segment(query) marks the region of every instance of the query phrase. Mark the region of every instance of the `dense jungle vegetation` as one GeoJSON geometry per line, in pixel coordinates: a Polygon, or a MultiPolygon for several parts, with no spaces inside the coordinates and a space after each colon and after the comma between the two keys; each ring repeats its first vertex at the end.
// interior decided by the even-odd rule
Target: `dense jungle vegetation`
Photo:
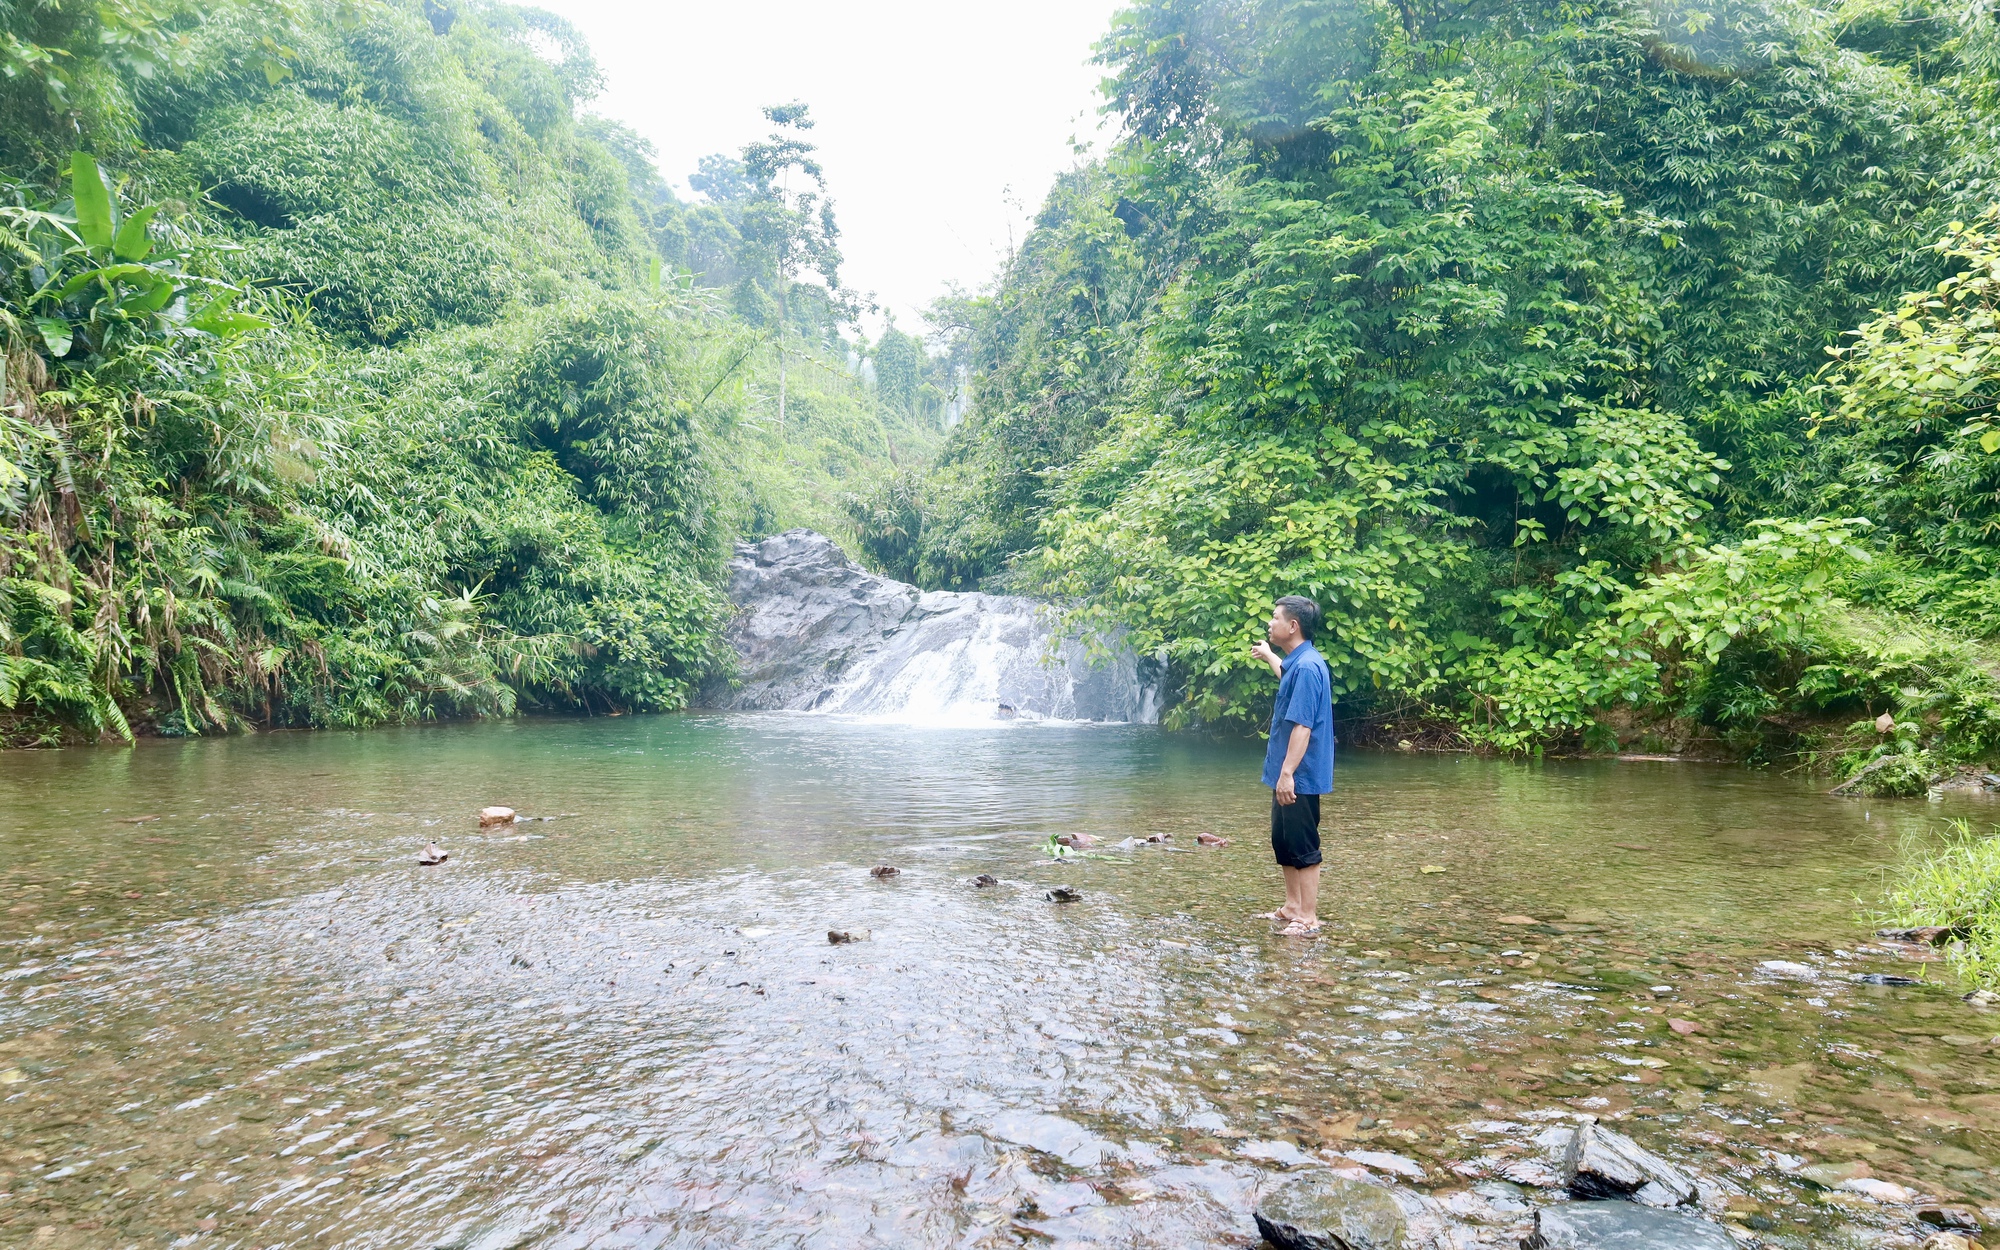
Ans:
{"type": "Polygon", "coordinates": [[[703,162],[694,204],[674,196],[638,135],[583,112],[600,76],[576,32],[541,10],[447,0],[0,0],[0,672],[0,745],[267,726],[332,726],[536,708],[604,710],[679,708],[701,682],[722,675],[720,572],[732,539],[801,524],[851,534],[843,499],[859,484],[926,458],[940,435],[941,376],[917,339],[892,330],[873,345],[842,336],[854,313],[803,105],[770,108],[771,139],[703,162]]]}
{"type": "Polygon", "coordinates": [[[1179,722],[1255,726],[1268,712],[1268,679],[1246,653],[1274,596],[1307,592],[1328,609],[1327,653],[1348,732],[1501,750],[1693,750],[1855,771],[1872,792],[1912,793],[2000,749],[1995,638],[2000,631],[2000,424],[1996,424],[1995,20],[1989,6],[1874,0],[1817,6],[1785,0],[1548,4],[1536,0],[1133,0],[1100,47],[1118,143],[1061,180],[993,289],[937,309],[975,380],[970,411],[931,468],[890,479],[856,511],[871,558],[928,586],[1009,586],[1058,596],[1170,662],[1179,722]]]}

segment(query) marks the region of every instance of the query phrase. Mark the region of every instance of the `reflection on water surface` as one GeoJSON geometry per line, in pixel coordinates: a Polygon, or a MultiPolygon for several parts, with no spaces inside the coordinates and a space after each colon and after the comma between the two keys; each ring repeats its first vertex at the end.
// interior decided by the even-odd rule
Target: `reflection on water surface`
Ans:
{"type": "Polygon", "coordinates": [[[1513,1247],[1546,1192],[1545,1128],[1588,1110],[1703,1176],[1706,1206],[1769,1246],[1907,1244],[1912,1208],[1801,1180],[1802,1166],[1853,1164],[1931,1197],[2000,1208],[1998,1014],[1970,1007],[1947,987],[1863,985],[1857,973],[1922,974],[1852,921],[1898,843],[1937,820],[1935,804],[1839,802],[1789,780],[1702,766],[1344,756],[1329,813],[1323,939],[1281,940],[1248,916],[1276,902],[1255,744],[1213,744],[1131,727],[918,731],[800,716],[687,716],[256,738],[0,757],[0,1242],[43,1246],[462,1247],[1249,1245],[1259,1187],[1348,1151],[1403,1187],[1419,1241],[1513,1247]],[[1065,829],[1118,838],[1169,831],[1174,847],[1047,864],[1039,845],[1065,829]],[[480,833],[472,814],[492,802],[544,819],[480,833]],[[870,928],[872,941],[830,947],[828,928],[870,928]],[[413,863],[431,838],[452,852],[441,869],[413,863]],[[1192,850],[1203,829],[1236,837],[1223,851],[1192,850]],[[1055,883],[1084,892],[1071,906],[1043,900],[1055,883]]]}

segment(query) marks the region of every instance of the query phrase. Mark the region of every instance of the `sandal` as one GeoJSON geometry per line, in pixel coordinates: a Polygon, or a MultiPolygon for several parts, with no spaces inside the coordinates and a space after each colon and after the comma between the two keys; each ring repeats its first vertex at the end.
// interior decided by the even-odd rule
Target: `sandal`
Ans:
{"type": "Polygon", "coordinates": [[[1317,935],[1321,928],[1321,923],[1316,921],[1309,923],[1299,920],[1294,920],[1279,931],[1277,935],[1289,937],[1304,937],[1317,935]]]}
{"type": "Polygon", "coordinates": [[[1261,913],[1257,913],[1251,918],[1279,921],[1285,921],[1289,922],[1292,918],[1286,915],[1279,909],[1271,912],[1261,913]]]}

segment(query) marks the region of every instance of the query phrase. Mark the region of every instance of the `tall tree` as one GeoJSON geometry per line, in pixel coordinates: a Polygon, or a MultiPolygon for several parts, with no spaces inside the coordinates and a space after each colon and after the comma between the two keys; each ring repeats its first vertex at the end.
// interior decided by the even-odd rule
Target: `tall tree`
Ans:
{"type": "Polygon", "coordinates": [[[805,102],[766,106],[762,112],[775,128],[767,139],[742,148],[743,166],[752,190],[744,209],[741,230],[751,268],[760,269],[778,303],[779,425],[785,427],[787,398],[787,337],[790,331],[792,288],[805,270],[815,271],[824,281],[837,309],[844,301],[837,276],[841,257],[836,244],[838,233],[831,200],[827,198],[823,168],[813,155],[818,149],[801,136],[814,125],[805,102]]]}

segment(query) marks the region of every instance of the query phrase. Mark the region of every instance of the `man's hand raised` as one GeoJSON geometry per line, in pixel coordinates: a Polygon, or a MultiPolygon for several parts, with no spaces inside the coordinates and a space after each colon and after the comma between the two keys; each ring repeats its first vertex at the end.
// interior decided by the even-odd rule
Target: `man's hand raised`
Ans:
{"type": "Polygon", "coordinates": [[[1282,672],[1282,659],[1270,646],[1268,642],[1260,641],[1254,645],[1251,652],[1253,657],[1267,664],[1276,675],[1282,672]]]}

